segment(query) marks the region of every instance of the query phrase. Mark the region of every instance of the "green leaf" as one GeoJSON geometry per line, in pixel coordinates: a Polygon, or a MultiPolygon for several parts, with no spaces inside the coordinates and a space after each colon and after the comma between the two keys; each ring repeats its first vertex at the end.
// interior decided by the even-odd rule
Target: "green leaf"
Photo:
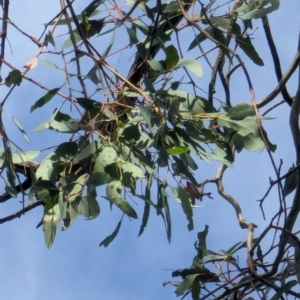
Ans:
{"type": "Polygon", "coordinates": [[[173,155],[177,155],[185,153],[189,151],[190,151],[188,147],[171,147],[173,148],[166,149],[167,153],[173,155]]]}
{"type": "Polygon", "coordinates": [[[37,157],[40,153],[40,151],[30,151],[26,152],[18,154],[13,154],[12,156],[12,160],[14,164],[21,164],[29,161],[37,157]]]}
{"type": "Polygon", "coordinates": [[[72,223],[74,223],[77,218],[79,212],[78,211],[78,202],[80,201],[80,197],[76,196],[76,201],[68,202],[66,204],[65,216],[62,213],[60,208],[60,212],[62,217],[63,224],[62,225],[62,229],[63,231],[67,229],[72,223]]]}
{"type": "Polygon", "coordinates": [[[18,193],[17,192],[15,182],[15,174],[12,157],[11,149],[12,148],[8,147],[5,149],[4,156],[4,160],[3,167],[6,167],[7,178],[6,183],[5,189],[7,193],[8,193],[14,198],[16,198],[18,193]]]}
{"type": "Polygon", "coordinates": [[[290,281],[283,285],[277,292],[270,300],[280,300],[283,294],[289,291],[296,285],[297,285],[297,281],[295,280],[291,280],[293,281],[290,281]]]}
{"type": "MultiPolygon", "coordinates": [[[[69,47],[73,46],[72,40],[70,38],[68,39],[63,43],[62,48],[63,49],[69,48],[69,47]]],[[[80,36],[77,32],[73,32],[75,43],[79,42],[80,40],[81,42],[81,38],[80,36]]]]}
{"type": "Polygon", "coordinates": [[[76,142],[65,142],[61,144],[56,148],[55,153],[57,156],[65,158],[69,158],[72,157],[77,154],[78,151],[78,147],[76,142]]]}
{"type": "Polygon", "coordinates": [[[244,137],[245,137],[251,134],[256,134],[254,135],[258,136],[258,128],[256,120],[256,117],[245,117],[244,119],[240,120],[229,119],[225,114],[223,117],[218,119],[218,125],[233,129],[235,131],[240,135],[244,137]]]}
{"type": "MultiPolygon", "coordinates": [[[[201,32],[201,33],[196,36],[194,40],[193,40],[189,46],[187,51],[189,51],[193,49],[207,39],[206,35],[201,32]]],[[[212,35],[213,31],[213,28],[210,26],[205,29],[205,31],[210,35],[212,35]]]]}
{"type": "Polygon", "coordinates": [[[194,281],[193,285],[192,286],[192,292],[191,290],[192,295],[192,299],[195,300],[199,300],[200,298],[201,286],[199,282],[200,281],[194,281]]]}
{"type": "Polygon", "coordinates": [[[228,111],[225,116],[233,120],[241,120],[247,117],[251,117],[255,116],[255,112],[253,106],[250,105],[246,103],[240,102],[242,103],[239,103],[228,111]]]}
{"type": "MultiPolygon", "coordinates": [[[[151,205],[149,202],[150,201],[145,201],[144,212],[143,211],[142,223],[140,227],[139,233],[138,236],[142,235],[142,232],[143,234],[145,228],[147,225],[150,213],[150,209],[151,205]]],[[[152,180],[152,176],[149,174],[147,174],[147,179],[148,183],[146,185],[145,190],[145,194],[144,199],[150,199],[151,195],[150,188],[151,188],[152,180]]]]}
{"type": "Polygon", "coordinates": [[[48,66],[54,69],[60,69],[58,66],[50,61],[46,60],[41,60],[41,62],[47,66],[48,66]]]}
{"type": "Polygon", "coordinates": [[[171,1],[165,4],[163,4],[163,13],[173,13],[178,12],[179,7],[177,1],[173,1],[175,0],[171,1]]]}
{"type": "Polygon", "coordinates": [[[149,60],[147,61],[149,65],[152,69],[156,71],[163,72],[163,68],[161,64],[157,61],[153,59],[154,60],[149,60]]]}
{"type": "Polygon", "coordinates": [[[93,184],[91,185],[97,186],[105,184],[111,182],[112,180],[111,176],[105,171],[104,167],[100,164],[95,163],[94,168],[92,174],[92,176],[90,176],[87,182],[89,184],[93,184]]]}
{"type": "Polygon", "coordinates": [[[94,140],[80,151],[78,155],[74,158],[74,160],[79,161],[80,161],[95,154],[99,153],[100,149],[101,151],[102,144],[100,140],[94,141],[96,140],[94,140]]]}
{"type": "Polygon", "coordinates": [[[22,74],[19,70],[15,69],[11,71],[5,79],[5,82],[6,86],[10,87],[12,85],[16,85],[20,86],[20,85],[22,81],[22,74]]]}
{"type": "Polygon", "coordinates": [[[43,123],[44,127],[47,128],[55,130],[62,133],[73,133],[78,131],[79,130],[79,126],[77,121],[73,119],[67,114],[65,114],[59,111],[59,109],[55,109],[54,113],[49,121],[43,123]]]}
{"type": "Polygon", "coordinates": [[[251,19],[255,19],[263,17],[272,12],[278,9],[280,5],[280,1],[278,0],[250,0],[248,3],[248,1],[237,9],[235,11],[239,13],[239,17],[244,20],[251,19]],[[268,7],[263,7],[266,6],[268,7]]]}
{"type": "Polygon", "coordinates": [[[154,123],[154,119],[156,116],[156,115],[152,109],[148,106],[141,106],[139,107],[141,115],[149,126],[152,127],[153,127],[154,123]]]}
{"type": "Polygon", "coordinates": [[[183,294],[188,290],[189,290],[193,283],[199,275],[200,274],[191,274],[193,275],[188,275],[186,278],[175,291],[175,293],[178,297],[179,296],[183,294]]]}
{"type": "Polygon", "coordinates": [[[55,184],[48,180],[37,180],[32,186],[29,192],[28,197],[30,202],[34,202],[34,200],[33,198],[36,193],[43,190],[47,190],[51,198],[56,197],[54,196],[58,195],[59,191],[55,184]]]}
{"type": "Polygon", "coordinates": [[[202,258],[208,254],[207,248],[206,245],[206,237],[208,233],[209,226],[207,225],[205,225],[205,227],[204,231],[200,232],[198,232],[198,248],[197,246],[198,252],[198,257],[201,258],[202,258]]]}
{"type": "Polygon", "coordinates": [[[191,195],[184,190],[180,185],[179,188],[177,190],[177,196],[179,199],[181,203],[182,208],[185,214],[188,221],[188,228],[190,231],[193,230],[194,226],[193,221],[193,213],[191,204],[192,198],[191,200],[191,195]]]}
{"type": "Polygon", "coordinates": [[[45,35],[44,42],[45,46],[48,46],[48,43],[50,43],[54,46],[52,47],[55,47],[55,41],[50,30],[49,30],[47,34],[45,35]]]}
{"type": "Polygon", "coordinates": [[[118,155],[116,151],[113,147],[105,146],[107,147],[103,147],[101,151],[98,155],[96,161],[96,163],[100,163],[103,167],[105,167],[114,163],[118,162],[118,155]]]}
{"type": "Polygon", "coordinates": [[[177,50],[174,45],[171,45],[166,48],[166,60],[165,62],[166,66],[166,70],[171,70],[176,66],[179,61],[179,56],[177,50]]]}
{"type": "Polygon", "coordinates": [[[53,154],[55,153],[50,153],[49,155],[44,158],[43,159],[39,165],[36,171],[36,178],[40,178],[42,179],[51,181],[52,183],[56,183],[59,173],[63,171],[64,167],[60,162],[58,157],[53,154]]]}
{"type": "Polygon", "coordinates": [[[119,192],[122,188],[122,184],[121,181],[113,180],[115,181],[110,182],[106,187],[106,192],[107,198],[121,210],[126,214],[131,217],[136,219],[138,217],[135,211],[127,201],[123,198],[121,196],[119,192]]]}
{"type": "Polygon", "coordinates": [[[252,61],[256,64],[260,66],[264,66],[264,63],[262,59],[261,59],[259,55],[256,51],[251,42],[251,40],[248,35],[245,37],[242,36],[241,30],[239,25],[234,23],[232,31],[235,35],[236,37],[236,41],[239,46],[252,61]]]}
{"type": "Polygon", "coordinates": [[[21,125],[18,121],[18,120],[13,117],[12,118],[12,119],[18,128],[19,130],[22,134],[26,142],[29,143],[29,140],[27,135],[25,131],[21,125]]]}
{"type": "Polygon", "coordinates": [[[143,214],[142,221],[138,235],[139,236],[143,234],[141,233],[143,233],[146,226],[147,226],[148,220],[150,213],[150,204],[146,202],[145,202],[143,214]]]}
{"type": "Polygon", "coordinates": [[[106,237],[99,245],[100,247],[102,246],[107,247],[115,238],[117,236],[122,223],[122,219],[123,219],[122,217],[120,221],[119,221],[117,226],[113,232],[113,233],[106,237]]]}
{"type": "Polygon", "coordinates": [[[98,66],[94,65],[87,74],[87,78],[89,78],[95,85],[99,84],[100,80],[99,82],[98,73],[97,67],[98,66]]]}
{"type": "Polygon", "coordinates": [[[97,217],[100,213],[100,207],[98,202],[95,197],[92,196],[92,195],[83,196],[79,204],[79,213],[81,214],[88,219],[93,219],[97,217]]]}
{"type": "Polygon", "coordinates": [[[131,176],[135,178],[136,179],[144,179],[145,177],[145,176],[142,171],[139,167],[129,162],[126,162],[126,163],[122,165],[123,172],[125,173],[127,172],[131,174],[131,176]]]}
{"type": "Polygon", "coordinates": [[[221,27],[221,28],[226,30],[230,30],[232,25],[232,20],[230,18],[226,17],[209,17],[208,19],[213,26],[216,27],[221,27]]]}
{"type": "Polygon", "coordinates": [[[188,69],[194,73],[199,77],[202,77],[203,73],[202,67],[201,66],[197,60],[190,59],[186,58],[187,59],[183,59],[178,62],[175,67],[176,68],[184,67],[188,69]]]}
{"type": "Polygon", "coordinates": [[[86,18],[78,25],[80,25],[80,29],[82,34],[85,39],[90,38],[96,35],[97,34],[99,34],[105,24],[104,19],[94,20],[90,20],[86,18]]]}
{"type": "MultiPolygon", "coordinates": [[[[283,191],[285,197],[286,196],[288,195],[296,189],[298,181],[297,170],[294,170],[293,172],[286,177],[284,184],[284,187],[283,191]]],[[[296,169],[295,168],[294,164],[288,171],[289,172],[294,169],[296,169]]]]}
{"type": "Polygon", "coordinates": [[[212,36],[219,42],[221,42],[219,43],[225,47],[220,47],[220,48],[224,54],[228,57],[229,61],[233,60],[232,59],[231,55],[228,49],[227,50],[228,45],[228,41],[226,37],[224,35],[222,31],[216,28],[213,28],[212,32],[212,36]]]}
{"type": "MultiPolygon", "coordinates": [[[[141,134],[139,128],[140,127],[136,124],[128,126],[127,126],[122,130],[120,131],[120,135],[123,136],[126,141],[133,141],[131,140],[138,141],[140,138],[141,134]]],[[[144,118],[142,117],[136,117],[140,119],[140,121],[144,120],[144,118]]],[[[134,119],[130,120],[133,121],[133,120],[134,119]]]]}

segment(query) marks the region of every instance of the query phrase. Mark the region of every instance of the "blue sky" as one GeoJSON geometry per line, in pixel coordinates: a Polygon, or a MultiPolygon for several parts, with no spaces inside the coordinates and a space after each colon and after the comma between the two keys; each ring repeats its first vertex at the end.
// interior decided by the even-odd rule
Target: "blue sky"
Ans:
{"type": "MultiPolygon", "coordinates": [[[[107,248],[99,247],[99,242],[114,230],[121,215],[115,207],[110,213],[108,201],[100,197],[101,214],[96,220],[87,221],[80,217],[67,231],[62,232],[58,230],[55,242],[51,249],[47,250],[44,244],[43,231],[35,228],[42,215],[42,208],[35,209],[20,218],[0,226],[0,235],[2,239],[0,249],[0,291],[1,299],[16,299],[29,300],[42,298],[48,300],[65,298],[77,300],[82,299],[134,300],[167,299],[175,299],[174,289],[170,286],[162,287],[163,281],[171,279],[170,269],[189,267],[195,254],[193,247],[198,231],[204,230],[205,223],[210,226],[207,241],[208,248],[215,251],[227,249],[235,243],[246,239],[247,232],[239,228],[233,209],[216,193],[215,186],[209,186],[214,200],[205,199],[206,208],[194,209],[195,230],[190,233],[187,229],[187,222],[180,206],[176,201],[170,200],[172,216],[172,243],[168,244],[161,218],[152,212],[148,225],[143,235],[137,238],[141,219],[129,221],[126,217],[116,240],[107,248]]],[[[30,106],[46,92],[25,81],[14,91],[5,107],[6,115],[4,119],[7,131],[14,141],[25,150],[40,150],[59,142],[60,137],[53,132],[44,131],[37,133],[31,132],[35,127],[51,116],[53,109],[59,105],[61,100],[56,97],[50,104],[29,115],[30,106]],[[30,145],[22,141],[22,137],[13,124],[8,114],[12,115],[18,119],[30,137],[30,145]]],[[[259,225],[256,236],[267,226],[268,222],[263,220],[256,200],[262,197],[268,187],[269,177],[276,178],[266,151],[259,153],[249,153],[244,151],[236,157],[234,168],[227,170],[224,177],[224,184],[227,191],[240,202],[245,218],[259,225]]],[[[269,18],[272,30],[281,61],[283,72],[287,68],[293,57],[297,47],[300,4],[298,0],[282,1],[279,10],[272,13],[269,18]]],[[[59,2],[40,0],[38,4],[28,0],[11,2],[11,18],[19,27],[35,36],[39,36],[45,23],[59,11],[59,2]]],[[[295,156],[289,129],[288,117],[289,109],[286,104],[269,114],[276,119],[264,122],[270,139],[278,148],[274,156],[277,164],[283,159],[283,172],[287,171],[294,161],[295,156]]],[[[256,30],[253,43],[265,63],[265,67],[258,67],[244,57],[248,69],[252,77],[257,100],[261,99],[275,87],[276,83],[268,47],[264,39],[261,20],[257,20],[252,24],[256,30]]],[[[37,47],[13,29],[9,33],[9,44],[6,49],[6,59],[19,69],[37,53],[37,47]]],[[[39,61],[39,65],[28,73],[29,77],[35,78],[52,88],[60,86],[64,79],[62,72],[50,69],[39,61]]],[[[250,97],[247,85],[243,77],[233,76],[231,83],[234,87],[233,97],[236,102],[243,101],[250,103],[250,97]]],[[[209,164],[200,160],[197,175],[198,182],[213,177],[219,165],[218,163],[209,164]]],[[[268,220],[277,209],[278,201],[275,188],[265,202],[265,211],[268,220]]],[[[1,206],[1,218],[21,208],[20,199],[13,199],[1,206]]],[[[204,88],[208,87],[209,71],[203,60],[204,77],[200,79],[204,88]]],[[[296,75],[287,83],[291,95],[296,92],[296,75]]],[[[120,58],[121,64],[127,64],[130,54],[125,54],[120,58]]],[[[223,100],[222,88],[218,85],[216,97],[223,100]]],[[[141,217],[143,208],[141,204],[135,208],[141,217]]],[[[1,98],[5,96],[7,89],[1,85],[1,98]]],[[[45,55],[45,59],[54,60],[53,56],[45,55]]],[[[6,76],[7,68],[3,68],[2,77],[6,76]]],[[[78,7],[84,7],[84,3],[80,0],[78,7]]],[[[124,45],[128,42],[119,40],[120,45],[124,45]]],[[[281,101],[281,96],[277,96],[277,101],[281,101]]],[[[300,227],[299,219],[296,228],[300,227]]]]}

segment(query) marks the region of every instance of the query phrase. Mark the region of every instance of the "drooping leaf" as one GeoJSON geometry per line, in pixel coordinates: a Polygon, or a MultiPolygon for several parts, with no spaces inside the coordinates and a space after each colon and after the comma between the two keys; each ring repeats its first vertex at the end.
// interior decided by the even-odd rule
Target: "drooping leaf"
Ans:
{"type": "MultiPolygon", "coordinates": [[[[201,33],[196,36],[194,40],[193,40],[188,48],[188,52],[189,51],[193,49],[207,39],[206,35],[201,32],[201,33]]],[[[210,35],[212,35],[213,31],[213,27],[210,26],[205,29],[205,31],[210,35]]]]}
{"type": "MultiPolygon", "coordinates": [[[[66,49],[72,46],[73,44],[71,39],[69,38],[63,43],[62,48],[62,49],[66,49]]],[[[80,35],[76,32],[73,33],[75,43],[79,42],[80,40],[81,42],[81,38],[80,35]]]]}
{"type": "Polygon", "coordinates": [[[106,194],[109,201],[110,201],[126,214],[131,217],[136,219],[138,217],[135,211],[127,201],[121,196],[119,191],[122,189],[122,185],[121,181],[114,180],[108,184],[107,185],[106,190],[106,194]]]}
{"type": "Polygon", "coordinates": [[[10,194],[13,198],[16,198],[18,193],[17,194],[15,179],[15,172],[13,164],[11,149],[10,147],[6,147],[5,151],[4,152],[4,160],[3,167],[6,167],[7,180],[5,182],[5,188],[6,192],[10,194]]]}
{"type": "Polygon", "coordinates": [[[212,36],[224,47],[220,47],[220,48],[224,54],[228,57],[229,61],[231,61],[232,60],[231,55],[228,49],[227,50],[228,45],[228,41],[226,37],[224,35],[222,31],[216,28],[213,28],[212,32],[212,36]]]}
{"type": "Polygon", "coordinates": [[[59,208],[59,204],[55,204],[52,208],[48,210],[43,219],[44,241],[45,240],[46,247],[49,249],[52,245],[54,241],[56,233],[56,229],[61,217],[60,214],[59,208]]]}
{"type": "Polygon", "coordinates": [[[79,204],[79,213],[86,217],[88,219],[93,219],[97,217],[100,213],[100,207],[98,202],[95,197],[94,197],[91,195],[87,195],[83,197],[82,198],[79,204]]]}
{"type": "Polygon", "coordinates": [[[180,185],[177,190],[177,197],[175,194],[174,196],[180,200],[182,208],[185,214],[188,221],[188,228],[190,231],[193,230],[194,226],[193,221],[193,213],[191,203],[192,202],[191,195],[184,190],[180,185]]]}
{"type": "Polygon", "coordinates": [[[282,299],[282,295],[288,291],[290,291],[296,284],[297,286],[297,281],[295,280],[291,280],[293,281],[290,281],[283,285],[270,300],[278,300],[282,299]]]}
{"type": "Polygon", "coordinates": [[[191,274],[193,275],[188,275],[185,279],[175,291],[175,294],[178,296],[183,295],[186,291],[190,289],[190,288],[193,284],[193,283],[199,275],[200,274],[191,274]]]}
{"type": "Polygon", "coordinates": [[[201,258],[207,255],[208,253],[206,245],[206,237],[208,233],[209,226],[207,225],[205,225],[205,227],[204,231],[200,232],[198,232],[198,248],[197,246],[198,252],[198,257],[201,258]]]}
{"type": "Polygon", "coordinates": [[[263,66],[264,64],[263,60],[262,60],[252,44],[250,37],[248,35],[245,37],[242,35],[240,27],[238,24],[234,24],[232,30],[236,37],[236,41],[239,46],[252,61],[256,64],[260,66],[263,66]]]}
{"type": "Polygon", "coordinates": [[[113,232],[102,241],[99,245],[100,247],[102,246],[107,247],[115,238],[117,236],[121,226],[123,217],[122,217],[120,221],[118,222],[117,226],[113,232]]]}
{"type": "Polygon", "coordinates": [[[194,281],[193,285],[192,286],[191,295],[192,293],[192,299],[195,300],[199,300],[200,298],[201,286],[199,282],[200,281],[194,281]]]}
{"type": "Polygon", "coordinates": [[[18,120],[13,117],[12,118],[12,119],[23,136],[26,142],[29,143],[29,139],[25,131],[21,125],[18,121],[18,120]]]}
{"type": "Polygon", "coordinates": [[[165,59],[166,70],[171,70],[176,66],[179,61],[179,56],[177,50],[174,45],[171,45],[166,48],[166,61],[165,59]]]}
{"type": "Polygon", "coordinates": [[[50,30],[49,30],[47,34],[45,36],[44,40],[44,44],[47,48],[48,44],[49,43],[50,43],[54,46],[52,47],[55,47],[55,41],[52,34],[50,30]]]}
{"type": "MultiPolygon", "coordinates": [[[[67,229],[71,224],[75,222],[79,213],[78,208],[78,204],[80,200],[81,197],[76,197],[76,201],[68,202],[66,202],[66,207],[64,215],[61,214],[62,218],[62,229],[63,231],[67,229]]],[[[60,211],[61,213],[61,210],[60,211]]]]}
{"type": "MultiPolygon", "coordinates": [[[[294,170],[293,172],[286,177],[284,184],[284,190],[283,188],[284,196],[286,196],[288,195],[296,189],[298,180],[297,170],[294,170]]],[[[293,166],[287,171],[289,172],[295,168],[295,166],[293,166]]]]}

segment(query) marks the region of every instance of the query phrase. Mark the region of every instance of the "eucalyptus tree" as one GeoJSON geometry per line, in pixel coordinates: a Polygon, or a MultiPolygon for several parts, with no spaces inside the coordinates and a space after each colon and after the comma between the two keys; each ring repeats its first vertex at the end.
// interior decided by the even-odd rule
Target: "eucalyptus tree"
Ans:
{"type": "MultiPolygon", "coordinates": [[[[6,93],[1,102],[0,130],[3,144],[1,151],[1,170],[5,191],[0,197],[1,204],[19,196],[22,202],[18,211],[0,219],[1,224],[20,217],[27,218],[26,213],[40,206],[44,206],[44,213],[38,226],[43,226],[45,242],[48,249],[53,244],[58,226],[65,230],[81,215],[88,219],[99,218],[101,202],[106,201],[120,210],[120,219],[116,221],[116,229],[99,244],[106,247],[115,239],[123,222],[134,219],[139,228],[139,235],[143,234],[148,222],[150,212],[154,211],[164,222],[167,240],[171,241],[172,227],[171,208],[177,201],[186,217],[187,230],[199,230],[191,267],[175,270],[171,275],[182,279],[166,281],[164,285],[175,285],[175,294],[183,299],[188,295],[195,299],[252,299],[255,294],[265,300],[270,294],[273,299],[285,299],[281,296],[300,298],[300,294],[294,287],[300,282],[299,247],[300,243],[294,226],[300,209],[299,184],[300,137],[299,133],[300,87],[295,95],[291,95],[285,84],[299,67],[300,43],[295,49],[295,55],[284,73],[267,16],[280,9],[279,0],[195,1],[191,0],[153,1],[128,1],[126,5],[115,1],[94,0],[82,9],[77,1],[60,0],[60,11],[41,28],[40,36],[33,36],[18,26],[18,21],[11,18],[10,0],[2,0],[1,62],[2,90],[6,93]],[[278,208],[261,235],[256,235],[255,215],[251,221],[244,218],[240,201],[229,194],[223,183],[223,176],[242,151],[253,152],[267,150],[276,176],[266,188],[266,194],[258,203],[264,216],[264,205],[271,189],[278,185],[278,208]],[[33,99],[28,118],[37,114],[40,108],[55,100],[60,103],[48,118],[34,130],[39,135],[42,130],[54,132],[57,138],[46,152],[27,151],[7,133],[7,126],[2,116],[15,90],[21,89],[26,81],[45,91],[41,99],[33,99]],[[220,253],[213,252],[205,243],[210,227],[194,228],[193,211],[199,207],[199,201],[211,198],[216,191],[236,211],[237,225],[246,230],[245,241],[239,241],[229,249],[220,253]],[[272,156],[277,147],[269,139],[263,124],[271,110],[280,109],[281,105],[290,106],[290,130],[295,146],[295,164],[287,174],[281,174],[281,167],[272,156]],[[249,72],[249,63],[264,67],[264,61],[253,44],[256,34],[254,25],[260,18],[273,62],[278,85],[262,99],[256,99],[252,78],[257,75],[249,72]],[[37,46],[37,53],[22,69],[15,67],[13,58],[8,57],[10,34],[12,28],[37,46]],[[38,77],[32,78],[31,73],[41,63],[48,65],[46,77],[55,77],[56,72],[63,72],[65,80],[54,86],[45,86],[38,77]],[[199,166],[217,160],[220,165],[215,177],[199,182],[194,174],[199,166]],[[234,101],[232,95],[237,88],[236,81],[231,78],[237,74],[248,84],[248,94],[243,102],[234,101]],[[261,246],[269,236],[274,236],[274,243],[264,252],[261,246]],[[135,201],[143,206],[143,213],[139,216],[131,202],[135,201]],[[246,265],[237,260],[238,253],[247,253],[246,265]],[[286,196],[294,192],[291,207],[287,205],[286,196]],[[199,80],[202,76],[209,83],[204,88],[199,80]],[[283,99],[280,103],[274,102],[281,93],[283,99]],[[274,258],[272,264],[264,262],[270,257],[274,258]],[[287,249],[295,249],[291,255],[287,249]]],[[[20,123],[12,116],[13,121],[27,142],[28,136],[20,123]]]]}

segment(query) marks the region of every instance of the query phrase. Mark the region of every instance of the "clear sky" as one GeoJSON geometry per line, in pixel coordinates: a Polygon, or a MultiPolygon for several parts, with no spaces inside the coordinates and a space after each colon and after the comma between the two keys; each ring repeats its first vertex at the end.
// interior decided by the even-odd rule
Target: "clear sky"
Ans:
{"type": "MultiPolygon", "coordinates": [[[[20,218],[0,226],[1,245],[0,250],[0,299],[44,300],[61,299],[153,300],[176,299],[172,286],[162,287],[163,281],[171,279],[171,270],[189,266],[195,254],[193,244],[197,237],[197,232],[204,230],[205,223],[210,226],[207,241],[208,248],[215,251],[229,248],[235,243],[246,239],[248,232],[239,228],[233,209],[219,197],[213,185],[210,185],[213,200],[205,199],[206,208],[194,209],[195,230],[190,233],[187,229],[187,222],[180,206],[175,200],[171,201],[172,223],[172,243],[168,243],[161,218],[153,211],[146,229],[142,237],[137,237],[142,217],[137,220],[124,219],[122,227],[117,238],[108,248],[99,247],[99,243],[114,230],[121,215],[116,207],[110,212],[109,203],[99,196],[101,215],[94,220],[86,221],[81,217],[65,232],[58,230],[54,244],[50,250],[45,247],[42,228],[35,228],[42,215],[42,208],[35,209],[20,218]]],[[[52,110],[59,105],[61,100],[55,98],[50,105],[42,108],[29,115],[30,106],[46,92],[25,81],[13,93],[5,107],[5,122],[8,133],[24,150],[40,150],[56,144],[63,138],[53,132],[44,131],[33,134],[32,130],[43,121],[51,117],[52,110]],[[11,114],[22,124],[30,139],[30,144],[26,144],[11,120],[11,114]]],[[[258,224],[257,235],[269,224],[263,220],[256,200],[261,198],[267,189],[270,177],[276,178],[266,151],[259,153],[243,152],[236,156],[234,168],[226,171],[224,181],[227,191],[240,201],[246,219],[258,224]]],[[[270,23],[281,61],[283,72],[287,68],[295,53],[298,41],[300,0],[282,1],[280,8],[269,16],[270,23]]],[[[38,37],[43,29],[43,25],[59,12],[59,1],[24,1],[11,1],[11,18],[22,30],[38,37]]],[[[265,67],[258,67],[244,57],[253,81],[257,100],[261,99],[275,87],[276,81],[268,47],[263,36],[262,22],[258,20],[252,23],[255,30],[253,43],[265,63],[265,67]]],[[[275,118],[264,123],[272,143],[277,144],[278,148],[274,156],[278,165],[281,158],[284,162],[283,171],[287,171],[294,161],[295,155],[290,134],[288,119],[289,109],[287,105],[283,105],[269,115],[275,118]]],[[[9,40],[6,50],[6,58],[17,68],[21,69],[37,52],[37,47],[26,38],[10,27],[9,40]]],[[[50,69],[39,61],[38,66],[27,75],[32,78],[37,79],[52,88],[59,87],[64,81],[64,73],[50,69]]],[[[233,76],[231,83],[234,87],[233,97],[236,102],[243,101],[250,103],[250,97],[246,82],[242,76],[233,76]]],[[[196,174],[198,181],[213,177],[220,163],[209,164],[199,160],[200,167],[196,174]]],[[[1,206],[1,218],[21,208],[20,199],[13,199],[1,206]]],[[[267,217],[277,210],[278,201],[275,189],[264,204],[267,217]]],[[[210,76],[208,66],[203,62],[204,76],[201,80],[201,84],[206,90],[210,76]]],[[[296,92],[296,75],[287,83],[291,95],[296,92]]],[[[127,64],[131,54],[123,55],[120,59],[120,63],[127,64]]],[[[143,209],[143,204],[139,203],[135,208],[141,217],[143,209]]],[[[1,99],[6,95],[7,89],[1,85],[0,93],[1,99]]],[[[42,55],[40,59],[55,60],[54,56],[42,55]]],[[[117,45],[126,45],[127,41],[120,39],[117,45]]],[[[7,68],[3,68],[1,76],[6,77],[7,68]]],[[[84,7],[84,1],[79,1],[78,7],[84,7]]],[[[221,91],[216,97],[224,99],[221,91]]],[[[277,96],[277,101],[281,101],[281,96],[277,96]]],[[[61,28],[58,33],[65,33],[61,28]]],[[[60,44],[55,50],[60,51],[60,44]]],[[[67,38],[62,36],[61,42],[67,38]]],[[[296,227],[300,227],[299,220],[296,227]]]]}

